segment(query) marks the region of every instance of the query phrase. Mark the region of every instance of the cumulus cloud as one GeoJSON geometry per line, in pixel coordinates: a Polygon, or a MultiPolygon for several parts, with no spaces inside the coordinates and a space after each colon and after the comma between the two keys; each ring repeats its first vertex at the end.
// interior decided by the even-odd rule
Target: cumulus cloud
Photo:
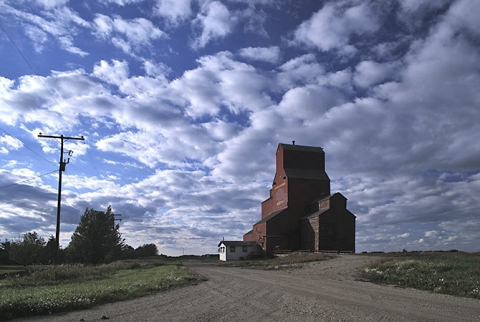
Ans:
{"type": "Polygon", "coordinates": [[[242,48],[239,52],[240,56],[250,60],[255,60],[268,62],[274,64],[280,61],[280,54],[281,54],[279,46],[273,46],[271,47],[252,47],[242,48]]]}
{"type": "Polygon", "coordinates": [[[271,104],[269,96],[264,93],[264,89],[269,85],[269,80],[257,72],[253,66],[243,63],[234,60],[232,54],[228,52],[221,52],[214,56],[209,56],[201,57],[198,61],[200,65],[197,69],[187,71],[183,76],[172,83],[172,87],[188,101],[187,114],[193,117],[198,117],[204,115],[217,115],[221,110],[222,105],[232,112],[238,114],[246,110],[257,110],[271,104]]]}
{"type": "Polygon", "coordinates": [[[35,0],[31,2],[35,2],[43,6],[44,8],[49,9],[64,5],[70,0],[35,0]]]}
{"type": "Polygon", "coordinates": [[[162,76],[167,75],[171,72],[171,68],[170,68],[166,65],[162,63],[158,63],[150,60],[145,60],[143,63],[144,69],[147,75],[152,76],[162,76]]]}
{"type": "Polygon", "coordinates": [[[398,64],[394,63],[380,63],[373,61],[362,61],[356,66],[355,70],[354,81],[357,86],[364,87],[366,88],[383,82],[388,79],[394,79],[396,76],[396,71],[398,64]]]}
{"type": "Polygon", "coordinates": [[[155,13],[165,18],[170,24],[177,25],[185,20],[191,16],[193,12],[191,7],[192,5],[192,0],[157,0],[155,7],[155,13]]]}
{"type": "Polygon", "coordinates": [[[451,0],[440,0],[436,1],[420,0],[399,0],[400,4],[403,10],[411,12],[419,11],[421,10],[436,9],[440,8],[451,2],[451,0]]]}
{"type": "Polygon", "coordinates": [[[351,2],[341,1],[335,2],[328,2],[308,20],[304,22],[296,29],[293,42],[297,44],[304,44],[322,51],[327,51],[336,49],[345,54],[349,55],[355,52],[356,49],[349,43],[350,37],[354,34],[360,35],[372,33],[378,30],[380,26],[367,3],[361,3],[357,5],[348,5],[351,2]]]}
{"type": "Polygon", "coordinates": [[[202,48],[212,41],[223,38],[231,33],[235,21],[230,13],[229,9],[225,5],[218,1],[214,1],[212,2],[207,2],[202,8],[202,10],[193,21],[193,25],[200,29],[200,34],[192,43],[193,48],[202,48]]]}
{"type": "Polygon", "coordinates": [[[63,50],[85,57],[88,53],[74,45],[74,38],[79,32],[78,28],[88,28],[89,23],[80,17],[76,11],[62,5],[66,2],[61,0],[45,0],[40,3],[51,11],[42,11],[38,13],[34,9],[32,13],[20,10],[12,6],[7,5],[3,5],[5,13],[11,14],[24,23],[25,33],[33,42],[34,47],[37,52],[42,52],[48,42],[57,42],[63,50]]]}
{"type": "Polygon", "coordinates": [[[125,53],[133,55],[136,52],[141,51],[144,47],[151,48],[151,41],[167,37],[167,34],[155,26],[151,21],[144,18],[124,19],[119,16],[110,17],[102,14],[97,14],[94,20],[94,35],[100,39],[111,39],[112,44],[124,51],[125,53]]]}
{"type": "Polygon", "coordinates": [[[425,237],[437,237],[439,233],[438,231],[429,231],[425,232],[425,237]]]}
{"type": "MultiPolygon", "coordinates": [[[[294,23],[283,37],[296,46],[283,49],[284,42],[249,32],[255,41],[241,42],[250,23],[241,10],[275,5],[274,1],[253,2],[244,0],[193,2],[157,1],[155,15],[143,18],[122,17],[120,12],[106,14],[105,9],[126,6],[137,14],[135,0],[104,0],[100,11],[92,12],[93,22],[82,21],[73,11],[56,22],[42,11],[37,14],[9,7],[6,12],[28,24],[25,37],[34,38],[41,56],[53,34],[62,50],[82,50],[90,54],[75,53],[75,60],[38,75],[6,74],[0,77],[0,117],[3,129],[16,134],[0,136],[0,152],[4,161],[0,171],[0,181],[10,183],[34,177],[57,168],[59,144],[53,140],[37,140],[37,132],[84,134],[87,142],[68,145],[75,153],[65,177],[65,231],[73,231],[85,206],[104,209],[110,204],[125,217],[121,229],[133,246],[152,239],[164,253],[172,253],[194,241],[207,253],[222,237],[239,239],[260,216],[260,202],[266,199],[275,169],[275,151],[279,142],[324,147],[327,171],[332,181],[332,191],[341,191],[349,200],[349,208],[357,217],[357,250],[448,249],[478,250],[472,241],[479,240],[477,211],[480,199],[474,192],[480,190],[478,131],[479,52],[475,40],[479,25],[472,12],[476,2],[458,0],[441,5],[403,1],[401,7],[387,6],[385,14],[371,1],[328,1],[307,20],[294,23]],[[76,34],[95,32],[97,42],[82,46],[76,34]],[[52,162],[26,157],[21,142],[52,162]],[[407,29],[406,20],[421,16],[423,11],[433,16],[431,20],[420,19],[407,29]],[[167,41],[172,50],[158,55],[159,40],[167,41]],[[156,26],[166,20],[172,39],[156,26]],[[175,51],[190,44],[193,32],[195,50],[175,51]],[[187,17],[196,17],[193,31],[187,17]],[[400,19],[384,24],[395,13],[400,19]],[[231,35],[239,42],[232,45],[227,38],[231,35]],[[97,46],[103,50],[101,54],[94,53],[97,46]],[[166,5],[176,6],[167,13],[166,5]]],[[[56,175],[48,175],[0,192],[5,218],[26,211],[33,214],[8,223],[19,229],[34,227],[48,236],[56,206],[56,175]],[[35,201],[25,206],[25,196],[35,196],[35,201]]],[[[66,245],[70,236],[66,232],[61,238],[66,245]]],[[[267,29],[269,20],[259,20],[267,29]]]]}
{"type": "Polygon", "coordinates": [[[100,0],[101,3],[109,4],[112,3],[116,4],[120,6],[124,6],[130,4],[139,3],[145,1],[143,0],[100,0]]]}
{"type": "Polygon", "coordinates": [[[5,135],[0,137],[0,144],[3,145],[3,153],[8,153],[8,151],[7,147],[11,149],[15,149],[16,150],[23,146],[22,142],[16,138],[9,135],[5,135]]]}
{"type": "Polygon", "coordinates": [[[105,61],[101,61],[98,65],[94,66],[93,75],[111,84],[119,86],[127,80],[129,76],[129,71],[128,64],[124,61],[113,60],[111,65],[105,61]]]}

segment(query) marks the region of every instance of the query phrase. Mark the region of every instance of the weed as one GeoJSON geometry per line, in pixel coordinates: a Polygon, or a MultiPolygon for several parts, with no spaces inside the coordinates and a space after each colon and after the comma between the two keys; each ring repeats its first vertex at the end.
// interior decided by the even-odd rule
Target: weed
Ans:
{"type": "Polygon", "coordinates": [[[236,267],[269,270],[289,269],[294,268],[301,268],[304,263],[316,261],[321,261],[331,259],[335,257],[334,255],[321,253],[295,252],[284,256],[269,259],[257,260],[250,260],[238,261],[224,262],[219,265],[226,266],[232,266],[236,267]]]}
{"type": "Polygon", "coordinates": [[[409,287],[452,295],[476,298],[480,298],[479,286],[480,284],[480,253],[444,252],[418,252],[414,253],[388,254],[389,257],[378,262],[371,264],[363,268],[363,276],[367,279],[376,283],[393,284],[404,287],[409,287]]]}
{"type": "Polygon", "coordinates": [[[196,284],[205,279],[181,267],[154,260],[144,261],[123,261],[100,266],[79,265],[42,266],[30,272],[25,276],[12,276],[0,281],[0,320],[5,320],[27,315],[50,314],[58,312],[89,308],[95,305],[134,298],[175,287],[185,285],[196,284]]]}

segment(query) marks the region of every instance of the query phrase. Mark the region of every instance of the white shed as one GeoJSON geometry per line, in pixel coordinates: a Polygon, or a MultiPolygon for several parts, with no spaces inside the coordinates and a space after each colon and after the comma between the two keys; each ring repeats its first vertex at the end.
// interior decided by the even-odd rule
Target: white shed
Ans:
{"type": "Polygon", "coordinates": [[[252,257],[252,255],[259,255],[260,247],[256,242],[248,241],[222,241],[218,244],[219,258],[222,261],[241,260],[248,259],[252,257]]]}

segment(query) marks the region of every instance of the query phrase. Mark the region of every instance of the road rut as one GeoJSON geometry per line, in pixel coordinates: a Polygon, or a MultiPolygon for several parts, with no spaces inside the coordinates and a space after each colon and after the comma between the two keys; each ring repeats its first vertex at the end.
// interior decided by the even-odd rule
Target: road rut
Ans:
{"type": "Polygon", "coordinates": [[[357,274],[363,265],[377,258],[367,256],[349,255],[341,255],[332,260],[306,264],[302,269],[268,271],[217,266],[196,261],[189,261],[184,265],[210,279],[198,285],[180,288],[138,299],[104,305],[87,310],[49,316],[18,319],[14,321],[97,321],[103,318],[116,321],[285,321],[463,321],[480,321],[480,301],[397,287],[377,285],[359,280],[357,274]]]}

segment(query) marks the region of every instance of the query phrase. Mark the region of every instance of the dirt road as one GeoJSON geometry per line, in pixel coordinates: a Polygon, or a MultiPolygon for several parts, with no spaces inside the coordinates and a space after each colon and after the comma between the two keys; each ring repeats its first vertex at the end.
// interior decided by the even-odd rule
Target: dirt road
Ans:
{"type": "Polygon", "coordinates": [[[98,321],[102,318],[117,321],[266,321],[455,321],[480,321],[480,301],[388,286],[381,286],[357,280],[355,274],[371,257],[351,255],[342,255],[333,260],[308,264],[305,268],[292,270],[266,271],[214,266],[194,261],[185,264],[192,269],[209,278],[208,282],[134,300],[105,305],[88,310],[52,316],[26,319],[19,319],[14,321],[98,321]]]}

